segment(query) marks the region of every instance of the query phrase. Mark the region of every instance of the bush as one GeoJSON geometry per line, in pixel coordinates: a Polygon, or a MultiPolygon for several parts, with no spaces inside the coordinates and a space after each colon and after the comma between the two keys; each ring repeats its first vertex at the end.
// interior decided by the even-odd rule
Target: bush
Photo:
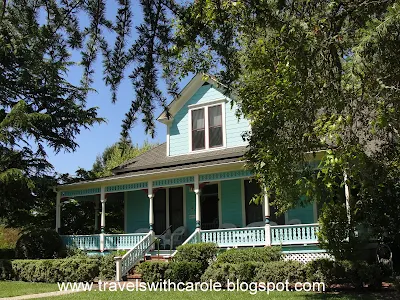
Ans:
{"type": "Polygon", "coordinates": [[[119,255],[116,254],[118,253],[113,253],[99,257],[99,278],[103,280],[114,280],[116,275],[116,267],[114,257],[119,255]]]}
{"type": "Polygon", "coordinates": [[[55,258],[60,257],[63,249],[63,243],[60,236],[56,231],[52,230],[35,230],[33,231],[27,232],[21,235],[16,244],[15,252],[17,258],[30,259],[42,259],[55,258]]]}
{"type": "Polygon", "coordinates": [[[324,282],[328,287],[332,284],[350,284],[356,288],[362,288],[365,283],[374,288],[380,288],[382,283],[382,272],[380,268],[377,264],[368,264],[364,261],[358,261],[354,262],[346,260],[334,261],[322,259],[309,262],[305,267],[306,277],[309,282],[315,281],[324,282]]]}
{"type": "Polygon", "coordinates": [[[260,268],[265,264],[260,262],[244,262],[239,264],[223,263],[215,263],[208,267],[202,276],[200,281],[208,281],[212,280],[214,282],[219,281],[222,285],[226,285],[228,280],[233,281],[239,280],[239,282],[245,282],[249,283],[254,281],[255,276],[259,268],[260,268]]]}
{"type": "Polygon", "coordinates": [[[3,225],[0,225],[0,250],[3,249],[14,249],[20,234],[20,230],[15,228],[7,228],[3,225]]]}
{"type": "Polygon", "coordinates": [[[92,281],[99,275],[99,265],[97,260],[88,258],[86,259],[79,259],[70,258],[66,259],[38,260],[16,260],[12,261],[12,280],[18,280],[32,282],[46,282],[50,283],[63,282],[77,282],[92,281]]]}
{"type": "Polygon", "coordinates": [[[168,267],[168,263],[166,262],[162,262],[156,261],[154,262],[150,261],[146,261],[137,266],[136,271],[141,274],[141,279],[146,282],[157,282],[161,280],[164,280],[165,276],[165,273],[168,267]]]}
{"type": "Polygon", "coordinates": [[[196,262],[201,264],[201,269],[203,273],[211,263],[215,260],[218,249],[217,245],[213,243],[198,243],[196,244],[187,244],[177,247],[177,252],[174,258],[174,262],[184,262],[182,261],[191,262],[196,262]]]}
{"type": "Polygon", "coordinates": [[[262,248],[257,248],[235,249],[231,249],[224,252],[217,257],[217,263],[233,263],[235,264],[245,262],[263,262],[278,261],[282,259],[282,255],[280,247],[264,247],[262,248]]]}
{"type": "Polygon", "coordinates": [[[172,282],[196,282],[200,281],[201,276],[203,272],[202,268],[202,264],[198,262],[181,261],[177,262],[172,262],[168,264],[168,267],[165,273],[165,278],[163,279],[168,279],[172,282]]]}
{"type": "Polygon", "coordinates": [[[0,280],[11,280],[13,275],[12,270],[12,266],[11,261],[7,260],[0,260],[0,280]]]}
{"type": "Polygon", "coordinates": [[[304,266],[302,263],[295,261],[273,261],[266,263],[260,268],[258,268],[255,276],[254,280],[258,282],[285,282],[287,279],[290,283],[299,282],[305,282],[305,275],[304,266]]]}
{"type": "Polygon", "coordinates": [[[0,259],[14,259],[15,257],[15,249],[0,249],[0,259]]]}

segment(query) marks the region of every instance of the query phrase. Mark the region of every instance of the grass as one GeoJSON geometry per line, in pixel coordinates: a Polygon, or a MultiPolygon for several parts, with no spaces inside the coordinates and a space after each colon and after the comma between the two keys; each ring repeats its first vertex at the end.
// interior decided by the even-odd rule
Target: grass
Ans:
{"type": "Polygon", "coordinates": [[[255,295],[251,295],[247,292],[229,292],[225,291],[217,292],[160,292],[119,292],[113,292],[109,291],[105,292],[94,291],[92,292],[82,292],[42,299],[65,300],[70,299],[85,300],[94,299],[107,300],[111,299],[120,300],[126,299],[145,300],[152,300],[156,299],[169,300],[226,300],[240,300],[244,299],[259,300],[345,300],[395,300],[399,299],[399,295],[391,292],[386,292],[371,294],[342,293],[338,294],[330,293],[329,294],[296,292],[275,292],[268,294],[265,292],[260,292],[255,295]]]}
{"type": "Polygon", "coordinates": [[[58,291],[58,287],[57,284],[41,283],[20,282],[18,281],[0,281],[0,298],[18,296],[22,295],[33,294],[49,292],[58,291]]]}

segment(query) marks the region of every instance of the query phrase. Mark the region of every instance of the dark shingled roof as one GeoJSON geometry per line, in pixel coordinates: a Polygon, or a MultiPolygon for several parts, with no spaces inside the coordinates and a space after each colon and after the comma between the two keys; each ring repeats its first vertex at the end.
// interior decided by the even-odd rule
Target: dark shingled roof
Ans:
{"type": "Polygon", "coordinates": [[[113,170],[113,173],[117,175],[125,173],[134,173],[146,170],[163,169],[176,169],[182,166],[202,166],[220,163],[240,161],[246,149],[246,146],[227,148],[219,150],[194,153],[176,156],[166,156],[166,142],[126,162],[113,170]]]}

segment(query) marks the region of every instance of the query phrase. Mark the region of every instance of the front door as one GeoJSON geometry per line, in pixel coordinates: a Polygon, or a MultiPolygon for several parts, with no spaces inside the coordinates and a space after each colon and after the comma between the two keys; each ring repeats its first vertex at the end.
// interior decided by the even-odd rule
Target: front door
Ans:
{"type": "Polygon", "coordinates": [[[201,193],[201,228],[204,230],[211,229],[215,229],[219,227],[219,219],[218,204],[219,200],[218,195],[218,184],[205,185],[207,186],[202,188],[201,193]]]}

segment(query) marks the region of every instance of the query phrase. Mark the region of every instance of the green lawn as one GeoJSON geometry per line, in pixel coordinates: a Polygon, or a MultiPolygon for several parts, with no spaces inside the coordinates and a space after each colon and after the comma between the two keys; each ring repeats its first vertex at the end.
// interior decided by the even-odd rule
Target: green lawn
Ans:
{"type": "Polygon", "coordinates": [[[120,300],[118,299],[152,300],[156,299],[169,300],[240,300],[244,299],[265,300],[269,299],[274,300],[327,300],[398,300],[400,295],[390,292],[384,292],[377,294],[355,294],[351,293],[335,294],[332,293],[328,294],[306,293],[294,292],[275,292],[268,294],[265,292],[252,295],[246,292],[229,292],[225,291],[217,292],[126,292],[128,291],[120,292],[102,292],[97,291],[93,292],[80,292],[67,295],[41,299],[51,299],[55,300],[74,299],[82,300],[101,299],[107,300],[111,299],[120,300]]]}
{"type": "Polygon", "coordinates": [[[58,287],[57,284],[39,283],[34,283],[14,281],[0,281],[0,298],[7,297],[18,296],[22,295],[33,294],[49,292],[58,291],[58,287]]]}

